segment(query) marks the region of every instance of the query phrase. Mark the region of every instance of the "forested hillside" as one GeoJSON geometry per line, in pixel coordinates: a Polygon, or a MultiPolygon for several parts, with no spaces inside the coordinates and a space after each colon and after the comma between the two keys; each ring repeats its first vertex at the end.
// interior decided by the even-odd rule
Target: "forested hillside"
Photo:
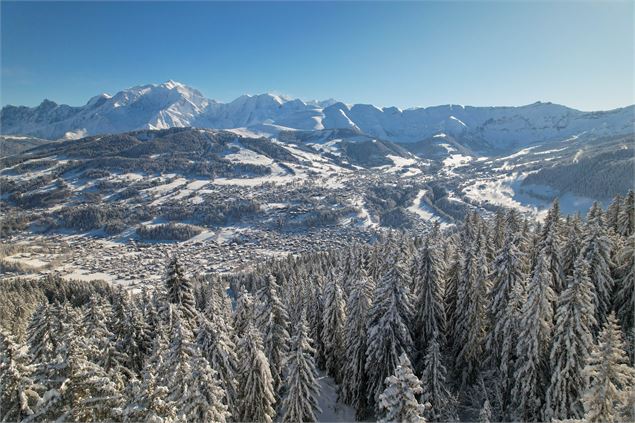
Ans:
{"type": "Polygon", "coordinates": [[[442,231],[438,225],[428,233],[393,232],[370,244],[352,244],[348,248],[293,256],[261,263],[254,271],[225,275],[190,275],[177,255],[169,261],[163,282],[132,291],[57,281],[53,276],[43,286],[24,279],[5,284],[0,292],[0,420],[5,421],[299,421],[314,421],[319,413],[317,371],[325,371],[339,386],[339,402],[355,407],[358,419],[392,421],[523,421],[584,420],[592,422],[634,421],[634,415],[635,195],[632,191],[624,198],[617,198],[606,211],[594,204],[586,216],[562,216],[556,201],[543,223],[528,220],[516,211],[499,212],[490,220],[471,212],[460,226],[442,231]]]}

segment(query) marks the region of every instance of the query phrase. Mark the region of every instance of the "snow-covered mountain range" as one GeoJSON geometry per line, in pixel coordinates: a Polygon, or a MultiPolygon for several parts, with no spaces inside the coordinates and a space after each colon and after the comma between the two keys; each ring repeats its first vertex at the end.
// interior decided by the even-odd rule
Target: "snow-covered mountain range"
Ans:
{"type": "Polygon", "coordinates": [[[74,107],[45,100],[36,108],[4,106],[0,115],[1,133],[26,135],[49,139],[76,138],[88,135],[123,132],[140,129],[163,129],[173,127],[194,127],[224,129],[246,129],[252,134],[276,135],[282,130],[315,130],[343,128],[385,140],[400,142],[417,142],[441,133],[448,134],[479,150],[510,150],[533,143],[561,139],[582,134],[600,136],[632,133],[635,122],[635,106],[606,111],[584,112],[556,104],[539,102],[521,107],[478,107],[449,105],[401,110],[395,107],[380,108],[365,104],[348,105],[333,100],[306,102],[270,94],[244,95],[229,103],[222,103],[204,97],[199,91],[177,82],[169,81],[162,84],[138,86],[124,90],[114,95],[103,94],[93,97],[84,106],[74,107]]]}

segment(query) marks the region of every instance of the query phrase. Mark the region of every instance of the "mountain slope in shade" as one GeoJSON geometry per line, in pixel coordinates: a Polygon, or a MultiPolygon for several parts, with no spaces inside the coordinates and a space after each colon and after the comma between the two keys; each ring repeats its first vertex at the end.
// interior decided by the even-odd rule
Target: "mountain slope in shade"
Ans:
{"type": "Polygon", "coordinates": [[[321,102],[305,102],[270,94],[250,96],[244,95],[229,103],[221,103],[205,98],[199,91],[174,81],[161,84],[133,87],[111,96],[104,94],[91,98],[86,105],[79,107],[59,105],[47,99],[35,108],[8,106],[3,108],[0,117],[1,133],[27,135],[50,139],[77,138],[88,135],[123,132],[140,129],[163,129],[173,127],[197,127],[223,129],[245,128],[266,135],[276,135],[283,130],[298,130],[347,129],[381,139],[396,142],[419,142],[440,133],[448,134],[473,149],[482,151],[511,150],[528,144],[553,140],[584,134],[598,136],[632,133],[635,120],[635,105],[610,111],[584,112],[556,104],[540,102],[520,107],[478,107],[449,105],[401,110],[395,107],[379,108],[373,105],[357,104],[351,106],[332,100],[321,102]]]}

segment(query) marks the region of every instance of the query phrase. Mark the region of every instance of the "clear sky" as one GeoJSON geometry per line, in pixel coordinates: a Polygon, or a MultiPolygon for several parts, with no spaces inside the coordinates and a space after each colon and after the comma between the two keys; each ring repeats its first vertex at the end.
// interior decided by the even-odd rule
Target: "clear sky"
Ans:
{"type": "Polygon", "coordinates": [[[552,101],[585,110],[609,109],[634,103],[633,62],[634,2],[516,2],[345,2],[274,2],[244,3],[199,2],[183,3],[157,2],[61,3],[9,2],[2,0],[1,4],[1,104],[37,105],[44,98],[73,105],[83,105],[89,97],[104,92],[113,93],[127,87],[172,79],[199,89],[207,97],[227,102],[244,93],[274,92],[304,99],[334,98],[346,102],[405,107],[443,104],[488,105],[520,105],[539,101],[552,101]]]}

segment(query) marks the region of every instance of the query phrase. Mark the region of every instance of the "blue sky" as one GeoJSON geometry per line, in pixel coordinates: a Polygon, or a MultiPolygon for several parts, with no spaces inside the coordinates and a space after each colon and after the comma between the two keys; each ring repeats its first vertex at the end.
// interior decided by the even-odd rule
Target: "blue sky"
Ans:
{"type": "Polygon", "coordinates": [[[176,80],[199,89],[205,96],[226,102],[244,93],[275,92],[305,99],[335,98],[348,103],[371,103],[381,106],[425,106],[449,103],[471,105],[520,105],[539,101],[552,101],[585,110],[609,109],[634,103],[633,66],[633,2],[408,2],[404,3],[322,2],[229,3],[213,2],[171,3],[167,2],[51,3],[1,1],[1,104],[37,105],[43,98],[78,106],[102,91],[111,93],[135,85],[176,80]]]}

